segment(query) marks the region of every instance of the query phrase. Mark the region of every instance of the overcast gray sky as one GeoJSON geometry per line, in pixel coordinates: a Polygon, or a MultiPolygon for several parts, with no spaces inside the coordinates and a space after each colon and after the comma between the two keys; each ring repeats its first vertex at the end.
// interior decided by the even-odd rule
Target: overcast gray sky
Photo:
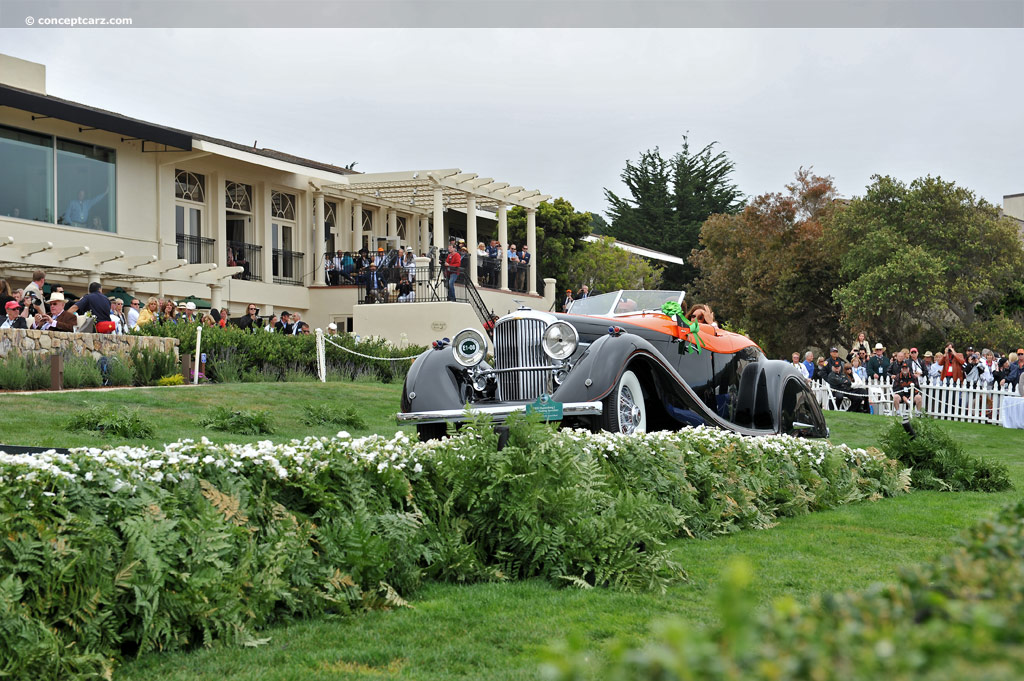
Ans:
{"type": "Polygon", "coordinates": [[[678,150],[687,130],[693,149],[715,140],[736,164],[735,180],[746,195],[781,190],[801,165],[833,176],[842,196],[861,195],[875,172],[908,181],[930,173],[954,180],[999,205],[1004,194],[1024,192],[1024,92],[1019,79],[1024,57],[1024,36],[1020,30],[674,30],[327,29],[323,30],[201,29],[34,30],[2,29],[0,52],[46,64],[49,94],[169,126],[278,150],[367,171],[453,167],[569,199],[578,210],[606,211],[603,188],[623,192],[619,177],[626,160],[658,145],[667,157],[678,150]]]}

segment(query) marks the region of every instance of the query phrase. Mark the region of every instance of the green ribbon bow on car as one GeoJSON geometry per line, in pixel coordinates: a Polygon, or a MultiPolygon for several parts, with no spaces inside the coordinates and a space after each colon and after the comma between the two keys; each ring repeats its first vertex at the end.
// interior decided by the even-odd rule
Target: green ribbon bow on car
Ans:
{"type": "Polygon", "coordinates": [[[701,347],[707,347],[700,336],[699,326],[698,322],[686,319],[683,310],[677,301],[668,301],[662,305],[661,312],[670,318],[674,318],[678,326],[687,328],[692,336],[692,344],[689,343],[685,344],[685,352],[696,351],[699,355],[701,347]]]}

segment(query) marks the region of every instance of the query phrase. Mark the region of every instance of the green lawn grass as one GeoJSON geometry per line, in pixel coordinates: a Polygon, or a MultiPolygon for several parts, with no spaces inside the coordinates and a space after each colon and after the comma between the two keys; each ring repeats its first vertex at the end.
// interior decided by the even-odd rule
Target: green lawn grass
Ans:
{"type": "MultiPolygon", "coordinates": [[[[700,624],[713,619],[718,580],[728,563],[741,556],[756,569],[755,594],[763,604],[788,594],[801,601],[813,593],[864,587],[874,582],[892,580],[901,566],[927,560],[950,549],[950,537],[1019,495],[1024,486],[1024,436],[1018,431],[972,424],[944,423],[970,453],[1007,464],[1017,490],[998,494],[918,492],[897,498],[787,519],[768,531],[750,531],[706,541],[682,540],[675,544],[675,556],[688,572],[688,581],[674,585],[664,594],[556,588],[543,581],[468,585],[432,584],[409,596],[414,607],[337,619],[299,622],[266,630],[271,642],[260,648],[219,648],[181,653],[147,655],[118,669],[117,679],[215,679],[222,681],[253,679],[534,679],[538,677],[538,652],[546,645],[569,636],[581,639],[600,656],[615,639],[639,643],[658,619],[676,615],[700,624]]],[[[331,401],[342,406],[353,405],[369,424],[365,432],[392,433],[401,385],[358,382],[234,385],[30,396],[0,395],[0,408],[11,414],[33,414],[31,421],[13,418],[0,425],[0,443],[62,446],[101,443],[99,436],[40,428],[39,415],[65,414],[96,404],[134,406],[157,427],[153,443],[206,434],[215,441],[259,440],[200,430],[193,421],[212,405],[272,409],[279,430],[270,440],[334,433],[336,428],[307,429],[299,420],[303,404],[331,401]]],[[[827,412],[833,441],[872,447],[889,421],[876,416],[827,412]]]]}

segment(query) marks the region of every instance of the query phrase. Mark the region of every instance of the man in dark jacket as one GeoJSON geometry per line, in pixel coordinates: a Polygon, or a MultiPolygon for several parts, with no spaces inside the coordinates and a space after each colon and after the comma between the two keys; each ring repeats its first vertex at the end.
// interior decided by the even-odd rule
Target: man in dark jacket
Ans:
{"type": "Polygon", "coordinates": [[[911,403],[911,394],[913,394],[913,404],[919,412],[922,408],[923,400],[918,381],[916,376],[911,373],[911,367],[909,361],[903,361],[900,365],[900,370],[893,382],[893,394],[894,406],[898,414],[901,406],[905,404],[909,406],[911,403]]]}
{"type": "Polygon", "coordinates": [[[16,300],[10,300],[5,303],[5,310],[6,316],[0,324],[0,328],[23,329],[27,329],[27,323],[26,318],[28,306],[22,308],[16,300]]]}
{"type": "Polygon", "coordinates": [[[881,379],[887,376],[890,366],[890,361],[885,355],[885,348],[881,343],[877,343],[874,347],[874,355],[868,360],[867,367],[867,372],[868,378],[881,379]]]}

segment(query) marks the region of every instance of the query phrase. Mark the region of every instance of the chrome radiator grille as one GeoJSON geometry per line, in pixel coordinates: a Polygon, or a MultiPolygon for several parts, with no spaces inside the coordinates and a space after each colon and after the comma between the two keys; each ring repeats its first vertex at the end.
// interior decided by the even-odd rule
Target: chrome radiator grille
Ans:
{"type": "MultiPolygon", "coordinates": [[[[511,369],[519,367],[530,367],[549,366],[550,362],[542,349],[542,335],[546,325],[545,321],[534,319],[510,319],[498,323],[494,330],[495,358],[495,369],[511,369]]],[[[550,371],[510,371],[498,373],[498,387],[497,396],[499,400],[508,401],[533,400],[548,390],[550,371]]]]}

